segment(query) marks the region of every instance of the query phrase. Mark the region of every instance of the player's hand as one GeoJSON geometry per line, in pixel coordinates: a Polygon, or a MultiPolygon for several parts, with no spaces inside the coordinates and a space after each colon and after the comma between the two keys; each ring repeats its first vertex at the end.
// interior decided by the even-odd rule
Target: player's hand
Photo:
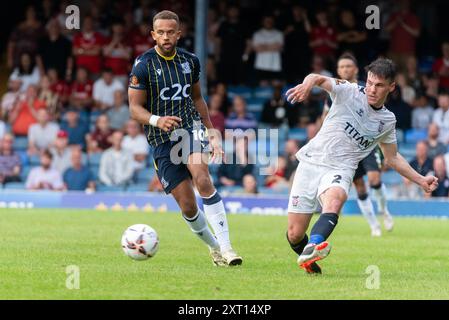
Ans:
{"type": "Polygon", "coordinates": [[[307,99],[309,95],[312,88],[309,85],[302,83],[293,88],[289,89],[286,93],[288,103],[289,102],[292,104],[301,102],[307,99]]]}
{"type": "Polygon", "coordinates": [[[209,144],[211,148],[211,155],[210,162],[213,163],[221,163],[224,155],[224,151],[223,151],[220,139],[221,135],[210,134],[215,130],[209,130],[209,144]]]}
{"type": "Polygon", "coordinates": [[[425,176],[423,180],[420,184],[421,187],[426,193],[430,193],[434,191],[438,186],[438,178],[437,178],[434,176],[425,176]]]}
{"type": "Polygon", "coordinates": [[[174,116],[165,116],[160,118],[159,118],[157,122],[157,127],[164,131],[164,132],[168,132],[178,127],[181,121],[181,118],[174,116]]]}

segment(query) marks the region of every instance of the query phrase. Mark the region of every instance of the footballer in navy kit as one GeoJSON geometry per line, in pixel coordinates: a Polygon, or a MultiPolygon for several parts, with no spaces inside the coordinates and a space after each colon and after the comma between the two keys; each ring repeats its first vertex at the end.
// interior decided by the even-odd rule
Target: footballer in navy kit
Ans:
{"type": "Polygon", "coordinates": [[[160,181],[166,193],[171,193],[181,209],[183,217],[193,232],[208,245],[214,265],[225,266],[241,265],[242,259],[232,248],[229,237],[229,231],[223,202],[211,182],[208,168],[209,154],[212,153],[212,159],[220,158],[223,154],[218,133],[213,127],[210,120],[207,106],[201,94],[199,59],[193,54],[176,46],[181,35],[178,16],[173,12],[165,10],[154,15],[152,36],[157,45],[136,58],[130,75],[128,92],[131,117],[144,126],[148,142],[152,149],[155,168],[160,181]],[[193,186],[194,184],[203,200],[204,212],[197,205],[193,186]],[[209,229],[208,222],[211,226],[214,232],[209,229]]]}

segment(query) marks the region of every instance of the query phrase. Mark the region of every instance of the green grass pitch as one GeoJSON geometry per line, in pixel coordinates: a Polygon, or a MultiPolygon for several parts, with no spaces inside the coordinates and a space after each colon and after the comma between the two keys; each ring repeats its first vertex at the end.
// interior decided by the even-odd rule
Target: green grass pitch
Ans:
{"type": "Polygon", "coordinates": [[[449,299],[449,222],[445,220],[431,220],[412,218],[396,218],[395,230],[375,239],[370,237],[368,226],[362,217],[343,216],[330,240],[333,248],[328,258],[322,261],[323,276],[309,276],[296,266],[296,258],[285,240],[286,217],[268,216],[230,215],[229,220],[233,245],[244,258],[244,265],[233,268],[219,268],[212,266],[206,247],[192,234],[179,214],[165,213],[79,211],[71,210],[44,210],[0,209],[0,299],[370,299],[449,299]],[[133,261],[123,254],[120,243],[121,234],[130,224],[147,223],[157,230],[160,238],[160,247],[156,257],[146,261],[133,261]],[[71,264],[80,268],[80,289],[66,289],[66,268],[71,264]],[[368,289],[366,268],[371,265],[378,266],[380,273],[380,289],[368,289]]]}

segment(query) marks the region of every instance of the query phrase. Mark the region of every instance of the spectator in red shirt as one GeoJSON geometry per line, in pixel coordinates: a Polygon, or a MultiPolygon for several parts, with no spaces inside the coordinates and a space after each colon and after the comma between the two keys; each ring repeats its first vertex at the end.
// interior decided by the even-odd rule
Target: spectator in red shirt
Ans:
{"type": "Polygon", "coordinates": [[[82,68],[78,68],[75,81],[72,84],[70,90],[69,102],[70,106],[75,108],[81,111],[82,110],[90,109],[93,104],[92,91],[93,93],[93,82],[89,78],[89,74],[86,68],[80,67],[82,68]]]}
{"type": "Polygon", "coordinates": [[[86,135],[87,147],[88,153],[99,153],[111,147],[110,137],[114,131],[110,128],[109,124],[109,120],[106,114],[101,114],[97,119],[95,128],[94,132],[86,135]]]}
{"type": "Polygon", "coordinates": [[[104,39],[102,35],[94,30],[94,22],[92,17],[88,16],[83,18],[84,20],[81,32],[77,33],[74,37],[73,42],[73,54],[76,60],[76,66],[79,67],[83,66],[91,73],[95,75],[100,73],[102,67],[101,62],[101,48],[104,43],[104,39]]]}
{"type": "Polygon", "coordinates": [[[318,24],[312,27],[310,35],[310,46],[314,54],[320,56],[327,61],[335,61],[335,53],[338,45],[337,42],[337,36],[336,31],[333,27],[329,25],[328,17],[326,11],[321,10],[316,13],[316,19],[318,24]]]}
{"type": "Polygon", "coordinates": [[[57,70],[53,68],[52,68],[47,71],[47,75],[50,83],[50,90],[55,94],[58,96],[59,103],[58,105],[59,109],[63,109],[61,108],[67,103],[70,92],[70,87],[68,83],[64,80],[59,78],[57,70]]]}
{"type": "Polygon", "coordinates": [[[211,122],[212,123],[214,128],[218,130],[222,135],[224,134],[225,122],[225,117],[221,111],[220,110],[222,102],[222,98],[217,92],[210,97],[209,106],[209,114],[211,122]]]}
{"type": "Polygon", "coordinates": [[[442,43],[441,49],[442,51],[442,57],[437,59],[434,63],[432,67],[433,72],[439,77],[439,86],[443,89],[449,90],[449,40],[447,40],[442,43]]]}
{"type": "Polygon", "coordinates": [[[391,59],[395,61],[400,69],[404,69],[405,68],[408,57],[415,55],[416,41],[420,34],[420,30],[421,26],[420,21],[417,16],[410,11],[410,4],[409,0],[402,0],[400,4],[400,10],[392,15],[389,19],[386,25],[386,31],[390,33],[391,36],[390,41],[389,55],[391,59]]]}
{"type": "Polygon", "coordinates": [[[131,34],[131,41],[133,52],[133,56],[136,57],[140,55],[146,51],[154,47],[155,43],[150,33],[147,22],[144,22],[140,23],[136,31],[131,34]]]}
{"type": "Polygon", "coordinates": [[[115,76],[123,83],[126,84],[128,79],[129,66],[132,54],[132,49],[126,40],[124,36],[124,26],[122,22],[115,22],[112,26],[112,36],[108,40],[103,48],[104,62],[104,68],[110,68],[115,76]]]}
{"type": "Polygon", "coordinates": [[[12,131],[14,135],[25,136],[28,134],[28,130],[31,125],[37,122],[37,110],[44,108],[46,108],[45,102],[40,100],[37,98],[38,92],[38,88],[34,85],[30,85],[27,90],[25,99],[18,102],[13,108],[10,113],[10,122],[12,126],[12,131]]]}

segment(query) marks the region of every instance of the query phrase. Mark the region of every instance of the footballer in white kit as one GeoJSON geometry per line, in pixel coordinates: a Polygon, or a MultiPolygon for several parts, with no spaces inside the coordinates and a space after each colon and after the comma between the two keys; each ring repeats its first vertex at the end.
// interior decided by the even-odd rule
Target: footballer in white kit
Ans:
{"type": "Polygon", "coordinates": [[[395,126],[396,122],[395,115],[386,108],[384,103],[389,93],[394,90],[395,66],[391,60],[380,58],[370,64],[367,68],[368,77],[366,87],[345,81],[315,74],[308,75],[301,84],[287,91],[288,101],[293,103],[302,101],[307,98],[312,88],[317,85],[330,93],[333,104],[318,134],[297,153],[299,164],[295,174],[288,204],[288,224],[287,239],[291,247],[299,256],[297,262],[307,273],[322,273],[316,262],[324,258],[329,254],[331,246],[326,240],[330,235],[337,224],[339,212],[347,198],[354,174],[359,162],[368,156],[376,146],[380,145],[384,155],[386,164],[396,170],[402,175],[418,184],[427,192],[435,189],[437,185],[437,178],[430,176],[424,177],[411,168],[408,163],[397,151],[395,126]],[[313,212],[321,212],[320,217],[311,229],[310,240],[306,234],[313,212]]]}

